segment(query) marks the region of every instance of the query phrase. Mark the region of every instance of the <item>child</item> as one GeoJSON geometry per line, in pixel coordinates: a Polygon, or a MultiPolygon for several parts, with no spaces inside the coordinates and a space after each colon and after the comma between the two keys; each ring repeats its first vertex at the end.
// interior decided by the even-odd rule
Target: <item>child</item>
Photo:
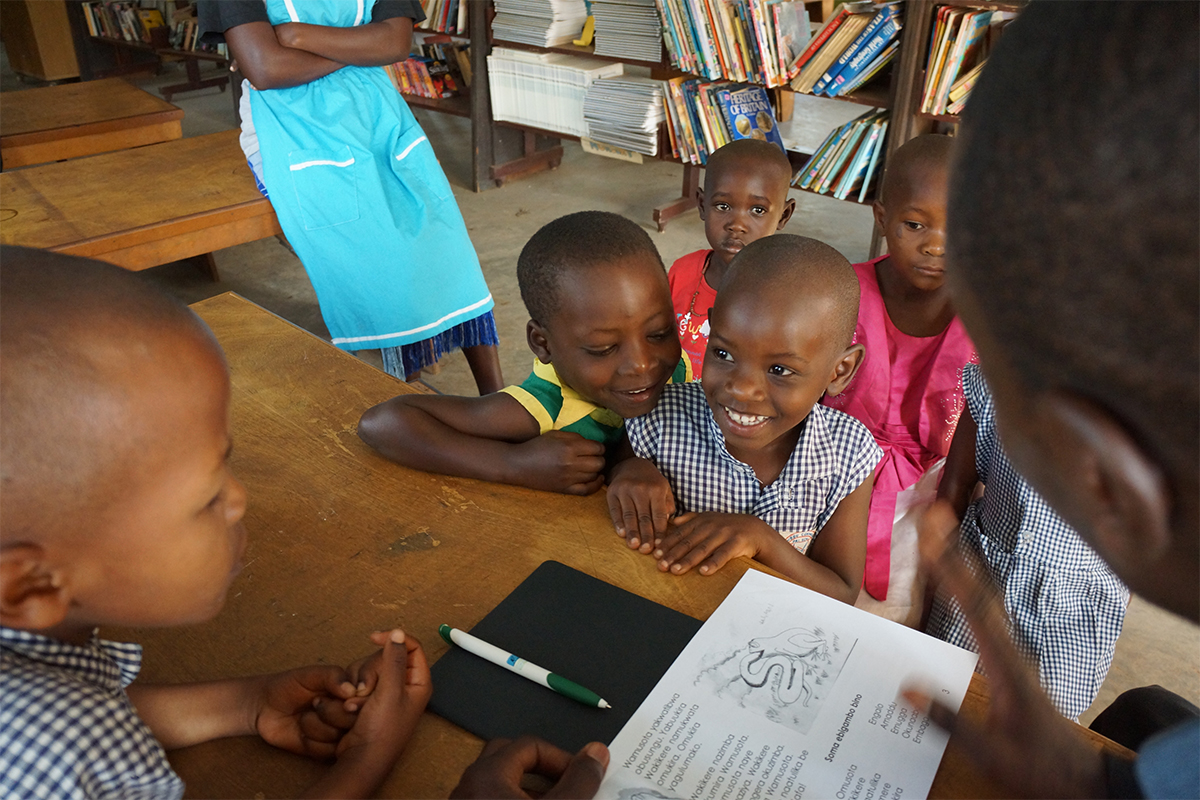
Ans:
{"type": "MultiPolygon", "coordinates": [[[[955,306],[978,348],[995,401],[997,423],[1014,466],[1135,593],[1193,623],[1200,622],[1200,231],[1200,92],[1200,7],[1193,3],[1031,3],[1006,33],[975,85],[963,123],[951,187],[948,249],[955,306]]],[[[1101,750],[1058,713],[1010,641],[1004,610],[955,555],[956,519],[940,504],[922,527],[922,553],[966,613],[979,647],[992,699],[982,724],[956,717],[943,706],[909,693],[1009,797],[1200,797],[1200,722],[1191,711],[1140,744],[1107,725],[1103,733],[1137,748],[1136,757],[1101,750]]]]}
{"type": "Polygon", "coordinates": [[[850,344],[859,300],[850,264],[831,247],[811,239],[783,234],[748,244],[731,263],[713,307],[704,382],[667,387],[657,407],[647,415],[629,422],[629,440],[637,457],[614,466],[610,492],[624,504],[666,482],[682,514],[653,550],[660,569],[681,575],[694,567],[707,576],[736,556],[751,556],[814,590],[853,604],[861,586],[868,506],[873,473],[882,453],[861,422],[816,403],[824,392],[837,393],[851,380],[863,357],[863,345],[850,344]]]}
{"type": "Polygon", "coordinates": [[[142,627],[193,624],[216,616],[241,565],[246,492],[228,467],[230,384],[224,357],[208,330],[192,313],[125,271],[107,264],[20,248],[3,248],[0,276],[0,499],[0,625],[0,796],[15,797],[181,797],[184,787],[162,752],[221,737],[256,734],[275,746],[317,758],[337,758],[312,794],[343,797],[371,795],[389,773],[417,723],[432,689],[420,643],[398,630],[372,635],[383,656],[351,667],[313,666],[274,675],[187,685],[138,685],[141,647],[98,639],[98,626],[142,627]],[[370,672],[373,693],[356,697],[354,686],[370,672]]]}
{"type": "Polygon", "coordinates": [[[288,240],[310,276],[334,345],[347,350],[382,348],[384,367],[392,374],[412,381],[445,352],[462,347],[481,393],[494,392],[502,386],[492,300],[452,191],[420,126],[381,66],[408,58],[414,20],[424,19],[420,3],[410,0],[294,3],[290,0],[201,2],[201,27],[224,36],[245,77],[241,108],[243,149],[264,194],[269,197],[288,240]]]}
{"type": "MultiPolygon", "coordinates": [[[[970,365],[964,370],[963,387],[967,404],[950,449],[938,496],[948,501],[961,520],[960,539],[986,569],[986,577],[1001,591],[1017,648],[1038,667],[1043,687],[1062,714],[1074,720],[1092,704],[1107,674],[1124,618],[1130,592],[1095,552],[1060,518],[1014,469],[996,434],[994,404],[978,365],[970,365]],[[979,481],[987,485],[984,495],[973,503],[969,501],[979,481]]],[[[979,650],[958,605],[943,595],[937,595],[925,632],[966,649],[979,650]]]]}
{"type": "Polygon", "coordinates": [[[705,188],[697,191],[697,203],[711,249],[698,251],[682,257],[673,264],[668,275],[680,340],[697,379],[701,378],[709,331],[709,312],[726,270],[736,253],[747,244],[783,229],[794,211],[795,201],[787,197],[793,169],[780,147],[765,141],[746,139],[732,142],[716,150],[706,164],[705,188]]]}
{"type": "Polygon", "coordinates": [[[913,627],[919,623],[924,593],[923,579],[917,575],[917,549],[914,508],[932,500],[941,463],[946,456],[963,403],[959,376],[964,365],[977,359],[973,345],[955,315],[944,282],[945,224],[951,137],[927,134],[908,141],[890,157],[880,199],[874,205],[875,220],[886,237],[889,254],[854,266],[860,288],[859,316],[854,341],[865,346],[866,354],[858,374],[842,394],[823,398],[824,404],[848,413],[866,425],[885,452],[871,498],[864,588],[858,606],[913,627]]]}
{"type": "Polygon", "coordinates": [[[527,327],[528,344],[536,357],[532,374],[523,384],[483,398],[416,395],[401,395],[367,410],[360,421],[359,436],[386,457],[413,468],[574,494],[597,492],[604,480],[606,446],[623,438],[624,418],[640,416],[654,407],[666,382],[691,379],[673,328],[669,289],[658,252],[647,234],[636,224],[611,212],[585,211],[561,217],[540,229],[523,248],[518,260],[518,282],[531,318],[527,327]]]}

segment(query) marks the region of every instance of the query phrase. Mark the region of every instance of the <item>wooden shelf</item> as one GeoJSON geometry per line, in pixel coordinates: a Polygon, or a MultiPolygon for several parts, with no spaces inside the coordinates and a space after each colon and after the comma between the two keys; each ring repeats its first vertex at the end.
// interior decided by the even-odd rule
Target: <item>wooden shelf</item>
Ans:
{"type": "Polygon", "coordinates": [[[445,98],[430,98],[402,93],[400,94],[410,107],[421,108],[467,118],[471,117],[471,103],[469,95],[462,95],[445,98]]]}

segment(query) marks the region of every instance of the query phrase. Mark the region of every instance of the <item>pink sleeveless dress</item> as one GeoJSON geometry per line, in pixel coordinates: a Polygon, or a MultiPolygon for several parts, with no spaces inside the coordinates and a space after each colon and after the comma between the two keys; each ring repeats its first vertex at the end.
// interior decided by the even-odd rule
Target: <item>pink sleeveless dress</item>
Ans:
{"type": "Polygon", "coordinates": [[[854,342],[863,344],[867,352],[860,369],[845,392],[837,396],[826,396],[821,403],[849,414],[865,424],[885,453],[878,468],[871,500],[864,588],[876,600],[887,600],[892,533],[899,493],[914,486],[920,478],[946,456],[959,418],[965,406],[960,375],[966,364],[979,361],[974,346],[957,316],[938,336],[914,337],[897,330],[888,315],[874,269],[887,255],[854,266],[860,285],[860,306],[854,342]]]}

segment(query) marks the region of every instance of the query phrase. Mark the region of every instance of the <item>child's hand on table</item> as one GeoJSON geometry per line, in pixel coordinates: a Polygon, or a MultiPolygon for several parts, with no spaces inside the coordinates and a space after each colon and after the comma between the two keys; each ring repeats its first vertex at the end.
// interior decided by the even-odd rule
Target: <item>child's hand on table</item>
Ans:
{"type": "Polygon", "coordinates": [[[499,798],[527,800],[533,797],[548,798],[593,798],[598,789],[609,763],[609,752],[603,744],[596,742],[587,744],[574,756],[547,742],[533,737],[523,737],[516,740],[496,739],[486,744],[478,759],[465,770],[458,784],[450,794],[451,798],[499,798]],[[533,782],[555,782],[543,792],[534,791],[530,786],[533,782]]]}
{"type": "Polygon", "coordinates": [[[685,513],[672,521],[672,530],[657,544],[653,554],[659,561],[659,570],[682,575],[694,567],[703,575],[711,575],[735,558],[741,556],[753,558],[765,547],[781,538],[777,532],[759,518],[748,514],[704,513],[685,513]]]}
{"type": "Polygon", "coordinates": [[[675,512],[675,499],[669,483],[651,460],[631,456],[614,466],[611,473],[608,491],[608,505],[611,518],[618,535],[624,537],[629,548],[648,554],[667,532],[669,519],[675,512]]]}
{"type": "Polygon", "coordinates": [[[263,740],[281,749],[314,758],[329,758],[335,755],[339,740],[355,723],[356,716],[342,706],[354,696],[354,686],[347,681],[347,672],[338,667],[314,665],[255,679],[259,685],[254,693],[258,698],[253,728],[263,740]]]}
{"type": "Polygon", "coordinates": [[[514,446],[511,468],[517,480],[509,481],[532,488],[577,495],[589,495],[599,490],[604,483],[605,457],[605,446],[572,432],[560,431],[549,431],[514,446]]]}

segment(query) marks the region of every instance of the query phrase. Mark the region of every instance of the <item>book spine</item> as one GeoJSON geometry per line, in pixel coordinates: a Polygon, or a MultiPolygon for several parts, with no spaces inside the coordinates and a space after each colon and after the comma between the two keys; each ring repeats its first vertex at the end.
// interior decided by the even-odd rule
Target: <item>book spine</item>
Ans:
{"type": "Polygon", "coordinates": [[[893,60],[898,50],[899,42],[894,40],[884,50],[879,56],[860,72],[858,76],[846,83],[839,92],[839,96],[844,96],[852,93],[874,77],[885,66],[893,60]]]}
{"type": "Polygon", "coordinates": [[[901,28],[902,24],[898,18],[893,17],[877,30],[875,34],[844,67],[836,76],[830,84],[825,87],[825,95],[832,97],[842,94],[841,89],[848,81],[852,80],[865,69],[882,50],[895,40],[901,28]]]}
{"type": "Polygon", "coordinates": [[[801,188],[812,188],[812,184],[816,177],[824,166],[826,162],[836,149],[846,131],[853,125],[853,120],[833,131],[823,151],[813,157],[806,166],[807,170],[801,184],[801,188]]]}
{"type": "Polygon", "coordinates": [[[860,191],[858,202],[863,203],[870,189],[872,178],[875,172],[879,157],[885,146],[886,136],[889,120],[884,117],[880,131],[860,191]]]}
{"type": "Polygon", "coordinates": [[[799,71],[826,42],[849,15],[849,11],[843,6],[839,6],[826,24],[811,41],[806,49],[790,68],[799,71]]]}
{"type": "Polygon", "coordinates": [[[886,21],[896,15],[893,9],[886,9],[877,13],[863,30],[829,68],[818,80],[811,90],[813,94],[823,94],[826,88],[846,66],[866,43],[870,41],[886,21]]]}

